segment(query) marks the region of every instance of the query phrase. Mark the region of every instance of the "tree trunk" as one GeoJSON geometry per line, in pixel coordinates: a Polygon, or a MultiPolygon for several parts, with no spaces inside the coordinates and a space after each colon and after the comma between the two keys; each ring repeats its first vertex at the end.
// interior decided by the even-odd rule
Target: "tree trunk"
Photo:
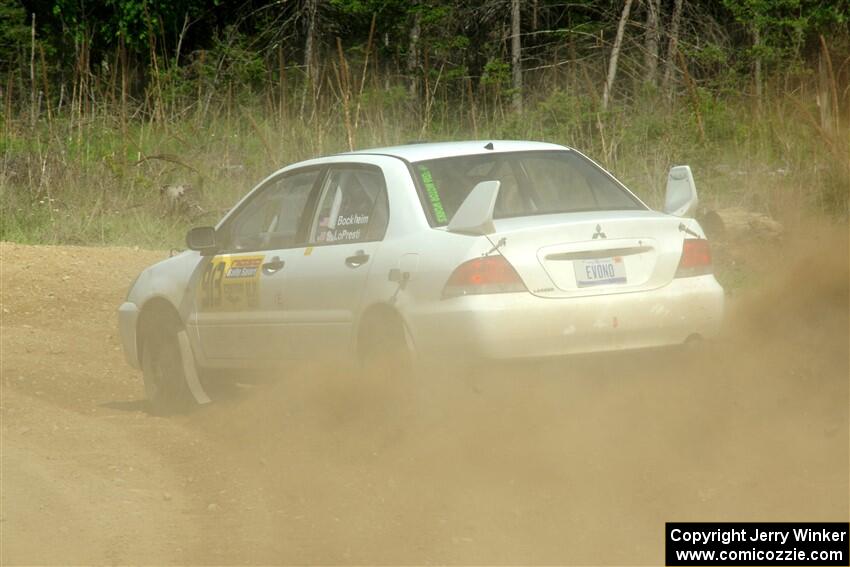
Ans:
{"type": "Polygon", "coordinates": [[[512,0],[511,5],[511,36],[513,91],[513,107],[515,112],[521,113],[523,101],[522,90],[522,72],[521,49],[520,0],[512,0]]]}
{"type": "Polygon", "coordinates": [[[573,90],[577,88],[577,72],[578,59],[576,47],[575,35],[572,24],[571,12],[567,11],[568,46],[569,66],[569,89],[573,90]]]}
{"type": "Polygon", "coordinates": [[[823,50],[819,53],[818,70],[817,104],[819,109],[820,117],[821,129],[828,134],[832,134],[834,120],[832,115],[833,105],[831,98],[831,93],[829,75],[826,59],[823,50]]]}
{"type": "Polygon", "coordinates": [[[307,32],[305,42],[305,51],[304,62],[305,70],[308,80],[312,80],[313,76],[313,65],[315,45],[317,6],[318,0],[306,0],[307,22],[307,32]]]}
{"type": "Polygon", "coordinates": [[[36,18],[35,13],[32,13],[31,28],[31,39],[30,62],[30,103],[31,125],[35,125],[37,119],[36,108],[36,93],[35,70],[35,49],[36,27],[36,18]]]}
{"type": "Polygon", "coordinates": [[[537,31],[538,27],[539,0],[532,0],[532,31],[537,31]]]}
{"type": "MultiPolygon", "coordinates": [[[[128,99],[129,81],[128,60],[123,31],[119,36],[119,46],[121,70],[121,117],[122,133],[124,133],[124,138],[127,139],[127,121],[128,107],[127,103],[128,99]]],[[[198,102],[198,107],[201,108],[201,98],[199,89],[198,102]]],[[[198,87],[200,90],[201,81],[198,81],[198,87]]],[[[61,95],[60,97],[60,111],[61,109],[61,95]]]]}
{"type": "Polygon", "coordinates": [[[824,130],[828,133],[834,133],[841,130],[838,92],[836,84],[836,79],[828,47],[824,37],[821,33],[819,37],[821,46],[821,51],[819,57],[819,92],[818,101],[827,104],[831,104],[831,111],[826,114],[831,114],[831,119],[823,124],[824,130]]]}
{"type": "Polygon", "coordinates": [[[412,26],[410,30],[407,59],[407,72],[409,79],[409,94],[411,100],[418,102],[420,89],[419,82],[419,56],[418,52],[419,46],[419,40],[421,32],[421,13],[418,9],[414,14],[412,26]]]}
{"type": "MultiPolygon", "coordinates": [[[[304,64],[305,70],[305,84],[302,93],[299,115],[300,119],[303,120],[305,112],[306,101],[308,92],[313,95],[315,91],[314,62],[314,56],[316,36],[318,0],[306,0],[305,8],[307,13],[307,30],[305,42],[304,64]]],[[[312,101],[314,105],[316,101],[312,101]]]]}
{"type": "Polygon", "coordinates": [[[755,94],[757,109],[761,111],[763,93],[762,76],[762,60],[759,51],[761,43],[760,31],[758,28],[754,28],[753,35],[753,43],[755,52],[754,71],[755,94]]]}
{"type": "Polygon", "coordinates": [[[278,125],[282,128],[285,123],[286,107],[286,74],[285,61],[282,42],[278,44],[278,65],[279,69],[278,78],[278,125]]]}
{"type": "Polygon", "coordinates": [[[625,26],[629,16],[632,0],[626,0],[619,22],[615,39],[612,49],[611,57],[610,57],[607,77],[603,92],[602,109],[607,110],[610,95],[616,75],[619,55],[623,38],[625,26]]]}
{"type": "Polygon", "coordinates": [[[643,81],[648,85],[656,86],[657,82],[658,51],[659,37],[659,20],[660,0],[647,0],[647,6],[645,40],[645,61],[646,73],[643,81]]]}
{"type": "Polygon", "coordinates": [[[667,49],[665,65],[665,69],[662,81],[662,89],[670,99],[671,95],[671,83],[676,66],[678,47],[678,36],[683,4],[683,0],[675,0],[673,12],[670,25],[670,31],[667,49]]]}

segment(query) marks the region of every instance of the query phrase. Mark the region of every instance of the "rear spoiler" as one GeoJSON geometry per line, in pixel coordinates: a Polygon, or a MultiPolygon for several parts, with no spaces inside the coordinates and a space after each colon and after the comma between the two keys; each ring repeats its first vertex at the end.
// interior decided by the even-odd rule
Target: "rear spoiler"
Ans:
{"type": "Polygon", "coordinates": [[[453,216],[447,227],[450,232],[472,235],[487,235],[495,232],[493,218],[494,210],[500,187],[500,181],[495,180],[480,182],[474,187],[453,216]]]}

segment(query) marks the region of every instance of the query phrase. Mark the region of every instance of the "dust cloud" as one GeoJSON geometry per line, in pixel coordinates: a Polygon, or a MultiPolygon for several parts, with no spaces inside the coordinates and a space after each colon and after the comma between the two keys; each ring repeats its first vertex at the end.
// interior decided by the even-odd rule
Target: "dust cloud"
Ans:
{"type": "Polygon", "coordinates": [[[768,254],[756,275],[765,281],[747,295],[730,299],[728,327],[719,341],[685,350],[484,367],[473,376],[438,367],[385,389],[341,367],[283,369],[277,386],[218,407],[197,418],[196,424],[219,443],[264,491],[263,499],[276,514],[270,527],[280,538],[275,557],[303,563],[329,557],[344,563],[627,563],[660,561],[660,531],[665,520],[759,520],[842,519],[848,517],[848,286],[846,234],[827,231],[777,250],[756,242],[752,254],[768,254]],[[322,552],[316,557],[315,537],[321,537],[322,552]]]}
{"type": "MultiPolygon", "coordinates": [[[[59,303],[34,304],[28,294],[40,289],[61,293],[60,266],[31,261],[44,249],[4,246],[3,329],[4,439],[3,563],[122,562],[216,564],[662,564],[665,521],[847,521],[850,385],[850,282],[847,226],[808,226],[788,233],[781,242],[750,241],[716,244],[716,265],[739,266],[749,280],[728,298],[727,324],[720,338],[690,348],[482,367],[471,373],[438,366],[388,385],[334,363],[279,368],[276,381],[237,389],[219,403],[184,417],[158,419],[143,412],[140,377],[122,366],[112,321],[68,301],[64,318],[43,315],[59,303]],[[61,351],[46,365],[39,353],[40,337],[61,351]],[[36,513],[22,499],[46,486],[56,495],[39,497],[36,513]],[[29,270],[5,268],[30,262],[29,270]]],[[[67,249],[70,258],[108,273],[111,260],[127,251],[67,249]]],[[[106,304],[123,294],[121,273],[99,279],[106,304]]]]}

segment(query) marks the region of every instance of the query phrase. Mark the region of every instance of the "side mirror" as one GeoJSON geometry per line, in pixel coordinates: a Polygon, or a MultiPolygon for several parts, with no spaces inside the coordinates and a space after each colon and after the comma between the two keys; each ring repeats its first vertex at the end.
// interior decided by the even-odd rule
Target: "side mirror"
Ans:
{"type": "Polygon", "coordinates": [[[193,228],[187,233],[186,240],[186,244],[189,249],[201,252],[205,256],[214,254],[218,249],[216,241],[216,232],[214,227],[205,226],[193,228]]]}
{"type": "Polygon", "coordinates": [[[476,235],[484,235],[494,233],[493,214],[500,187],[500,181],[481,181],[474,187],[455,213],[448,225],[448,231],[453,232],[476,235]]]}
{"type": "Polygon", "coordinates": [[[692,172],[688,165],[671,167],[668,177],[664,209],[665,213],[675,216],[684,217],[690,217],[695,213],[698,203],[698,198],[692,172]]]}

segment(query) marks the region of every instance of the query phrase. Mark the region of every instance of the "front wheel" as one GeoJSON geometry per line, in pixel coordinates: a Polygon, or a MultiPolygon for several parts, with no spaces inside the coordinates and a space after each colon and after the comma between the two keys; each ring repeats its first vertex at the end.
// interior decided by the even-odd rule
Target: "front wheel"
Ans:
{"type": "Polygon", "coordinates": [[[197,404],[188,384],[178,336],[180,326],[171,321],[158,318],[148,326],[143,343],[142,366],[146,396],[153,413],[159,415],[167,415],[187,412],[197,404]]]}

